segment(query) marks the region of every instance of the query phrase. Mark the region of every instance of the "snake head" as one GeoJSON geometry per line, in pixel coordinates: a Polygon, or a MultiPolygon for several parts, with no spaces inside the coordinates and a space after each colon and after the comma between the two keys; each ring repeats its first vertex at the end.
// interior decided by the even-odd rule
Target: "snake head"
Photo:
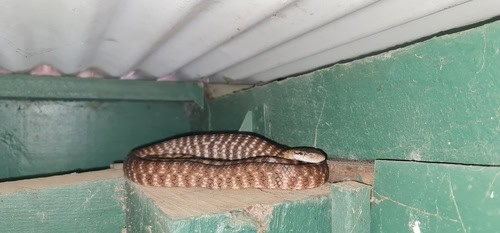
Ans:
{"type": "Polygon", "coordinates": [[[304,162],[313,163],[319,163],[325,160],[326,158],[325,154],[321,151],[316,149],[310,148],[292,148],[286,150],[282,152],[282,156],[287,159],[295,160],[304,162]]]}

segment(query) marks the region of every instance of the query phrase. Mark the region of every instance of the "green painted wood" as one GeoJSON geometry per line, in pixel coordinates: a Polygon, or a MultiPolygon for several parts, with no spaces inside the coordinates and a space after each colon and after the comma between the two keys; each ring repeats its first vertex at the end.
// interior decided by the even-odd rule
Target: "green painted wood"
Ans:
{"type": "Polygon", "coordinates": [[[255,222],[249,221],[246,217],[236,213],[234,216],[230,213],[213,214],[209,215],[185,219],[171,219],[150,200],[137,190],[127,183],[126,185],[127,195],[126,222],[128,233],[140,233],[144,232],[157,233],[182,233],[186,232],[199,233],[212,232],[229,233],[233,232],[252,233],[256,232],[257,226],[255,222]]]}
{"type": "Polygon", "coordinates": [[[306,200],[282,203],[275,206],[267,229],[265,232],[279,233],[277,232],[295,232],[299,233],[304,232],[314,232],[319,233],[323,232],[327,233],[332,231],[331,218],[331,197],[322,196],[322,197],[311,198],[306,200]]]}
{"type": "Polygon", "coordinates": [[[16,179],[28,176],[37,176],[70,171],[92,169],[103,167],[107,167],[115,161],[122,161],[129,151],[138,146],[190,131],[190,123],[186,116],[183,102],[119,101],[60,101],[0,100],[0,179],[16,179]]]}
{"type": "Polygon", "coordinates": [[[375,180],[372,207],[372,232],[486,232],[497,232],[500,228],[500,167],[473,166],[412,162],[386,161],[375,161],[375,180]]]}
{"type": "Polygon", "coordinates": [[[203,215],[179,219],[173,219],[158,208],[152,200],[148,198],[138,189],[127,183],[126,188],[128,195],[126,213],[127,231],[132,233],[137,232],[195,232],[199,233],[210,232],[241,232],[245,233],[268,232],[331,232],[332,213],[331,212],[331,199],[330,195],[318,196],[311,197],[307,199],[297,201],[280,203],[273,205],[255,205],[244,209],[218,213],[209,213],[203,215]]]}
{"type": "Polygon", "coordinates": [[[239,126],[239,131],[243,131],[252,132],[254,127],[253,124],[253,113],[252,111],[248,111],[243,120],[240,127],[239,126]]]}
{"type": "Polygon", "coordinates": [[[369,233],[371,220],[370,215],[370,208],[371,186],[351,181],[332,184],[332,233],[346,233],[350,232],[363,233],[369,233]]]}
{"type": "Polygon", "coordinates": [[[231,233],[235,232],[244,233],[257,233],[257,227],[254,222],[240,221],[240,219],[234,219],[231,215],[227,214],[217,214],[213,215],[198,217],[190,219],[186,219],[178,220],[172,222],[172,228],[171,232],[182,233],[186,232],[201,233],[209,232],[226,233],[231,233]]]}
{"type": "Polygon", "coordinates": [[[411,46],[344,64],[340,64],[308,74],[258,87],[212,100],[207,103],[208,111],[204,112],[208,128],[214,130],[237,130],[246,113],[260,106],[267,106],[265,124],[270,138],[278,142],[292,146],[315,146],[321,148],[332,158],[341,158],[367,160],[382,159],[416,160],[476,164],[500,165],[500,122],[499,118],[500,94],[500,22],[494,22],[477,28],[428,40],[411,46]]]}
{"type": "Polygon", "coordinates": [[[193,101],[203,106],[204,97],[203,90],[197,83],[165,82],[160,82],[136,80],[94,79],[86,79],[70,77],[41,77],[26,75],[2,75],[0,78],[0,98],[44,99],[71,100],[129,100],[152,101],[193,101]]]}
{"type": "Polygon", "coordinates": [[[253,124],[253,132],[260,134],[267,137],[270,135],[271,130],[267,124],[268,121],[266,119],[268,116],[268,110],[266,105],[258,105],[252,112],[254,113],[253,124]]]}
{"type": "Polygon", "coordinates": [[[267,137],[269,129],[267,128],[265,124],[266,120],[265,121],[266,113],[266,107],[264,106],[259,106],[252,110],[253,111],[248,111],[244,117],[239,129],[239,131],[254,132],[267,137]]]}
{"type": "Polygon", "coordinates": [[[125,225],[125,216],[122,210],[123,204],[123,181],[121,180],[108,180],[90,183],[82,185],[69,186],[53,189],[14,193],[6,195],[0,195],[0,232],[5,233],[41,233],[45,232],[52,233],[83,232],[81,233],[96,232],[100,232],[104,233],[113,232],[121,232],[125,225]]]}
{"type": "Polygon", "coordinates": [[[151,233],[162,232],[166,233],[171,232],[168,225],[170,221],[168,217],[149,200],[138,190],[136,190],[126,181],[125,188],[127,197],[126,202],[126,209],[125,211],[127,232],[132,233],[149,232],[151,233]]]}

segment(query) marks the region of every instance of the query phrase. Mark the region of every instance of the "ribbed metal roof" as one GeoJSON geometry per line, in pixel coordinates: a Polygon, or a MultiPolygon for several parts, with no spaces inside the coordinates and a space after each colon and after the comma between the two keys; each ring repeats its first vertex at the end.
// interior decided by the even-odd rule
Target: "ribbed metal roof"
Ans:
{"type": "Polygon", "coordinates": [[[50,69],[42,64],[48,64],[60,73],[85,77],[106,76],[137,79],[188,80],[203,78],[211,82],[232,82],[249,83],[264,82],[309,70],[343,60],[385,49],[443,31],[482,21],[500,15],[500,1],[496,0],[327,0],[218,0],[154,0],[148,1],[126,0],[81,0],[77,1],[59,0],[4,0],[0,6],[0,68],[0,73],[50,69]]]}

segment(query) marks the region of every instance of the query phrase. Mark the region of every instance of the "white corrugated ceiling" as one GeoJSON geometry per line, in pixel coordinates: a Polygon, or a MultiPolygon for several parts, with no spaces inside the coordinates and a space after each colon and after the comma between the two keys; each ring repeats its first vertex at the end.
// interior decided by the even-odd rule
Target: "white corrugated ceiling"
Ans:
{"type": "Polygon", "coordinates": [[[1,72],[26,72],[40,65],[49,64],[61,73],[79,75],[96,72],[106,76],[135,79],[190,80],[202,78],[211,82],[224,82],[247,83],[265,82],[377,51],[450,29],[468,25],[500,15],[500,0],[260,0],[256,1],[246,0],[151,0],[147,1],[127,0],[81,0],[77,1],[61,0],[3,0],[0,6],[0,62],[1,72]]]}

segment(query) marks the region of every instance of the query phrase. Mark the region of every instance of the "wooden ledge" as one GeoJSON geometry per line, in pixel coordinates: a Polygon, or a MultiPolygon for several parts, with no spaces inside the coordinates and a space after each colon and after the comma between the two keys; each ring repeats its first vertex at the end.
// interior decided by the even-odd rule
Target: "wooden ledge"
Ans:
{"type": "Polygon", "coordinates": [[[1,232],[121,232],[124,227],[125,214],[123,210],[125,206],[123,173],[119,167],[106,170],[76,174],[61,175],[49,177],[0,183],[0,226],[1,232]]]}
{"type": "Polygon", "coordinates": [[[264,206],[272,206],[280,203],[296,201],[317,197],[330,195],[331,189],[330,185],[326,184],[318,188],[303,190],[295,190],[291,191],[285,190],[250,189],[230,190],[214,190],[199,188],[175,188],[147,187],[133,184],[136,190],[142,191],[146,197],[151,199],[157,206],[173,220],[226,212],[238,210],[247,210],[257,205],[264,206]]]}
{"type": "Polygon", "coordinates": [[[29,179],[16,181],[2,182],[0,184],[0,195],[10,194],[18,192],[31,191],[50,189],[66,186],[76,185],[105,180],[116,179],[123,177],[122,164],[115,164],[117,165],[112,165],[110,169],[99,171],[80,173],[76,173],[40,178],[29,179]]]}
{"type": "MultiPolygon", "coordinates": [[[[84,232],[117,232],[124,227],[132,232],[162,231],[181,232],[193,232],[201,229],[205,232],[213,232],[223,228],[230,232],[275,232],[293,228],[299,232],[331,232],[332,210],[332,184],[329,183],[315,189],[299,190],[278,190],[256,189],[228,190],[214,190],[199,188],[169,188],[141,186],[131,182],[124,182],[122,165],[114,165],[111,169],[100,171],[0,183],[0,200],[6,208],[0,213],[0,217],[8,220],[1,227],[15,232],[21,232],[27,229],[38,228],[43,232],[53,232],[55,228],[67,230],[76,228],[84,232]],[[14,225],[8,223],[20,218],[14,216],[24,216],[23,219],[36,218],[36,221],[24,222],[14,225]],[[37,212],[40,216],[32,216],[37,212]],[[302,221],[309,218],[307,222],[302,221]]],[[[333,161],[329,163],[333,180],[357,180],[368,181],[374,178],[370,176],[371,163],[360,166],[357,162],[339,163],[333,161]]]]}
{"type": "MultiPolygon", "coordinates": [[[[293,190],[291,191],[285,190],[253,189],[231,190],[215,190],[199,188],[169,188],[141,186],[130,182],[135,189],[141,191],[146,197],[151,199],[163,212],[173,219],[181,219],[210,214],[221,213],[237,210],[247,210],[257,205],[264,206],[272,206],[281,203],[303,200],[317,197],[330,195],[331,189],[331,184],[326,184],[315,189],[301,190],[293,190]]],[[[371,185],[373,184],[373,180],[374,166],[373,162],[361,161],[333,160],[328,162],[330,173],[329,182],[356,181],[371,185]]]]}

